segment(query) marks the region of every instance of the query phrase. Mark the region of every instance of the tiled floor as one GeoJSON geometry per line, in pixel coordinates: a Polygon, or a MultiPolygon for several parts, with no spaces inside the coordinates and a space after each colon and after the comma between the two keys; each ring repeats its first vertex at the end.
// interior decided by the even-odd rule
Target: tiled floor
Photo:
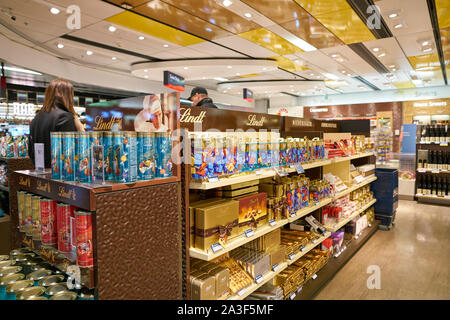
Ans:
{"type": "Polygon", "coordinates": [[[378,230],[322,290],[314,299],[450,299],[450,207],[425,204],[419,204],[413,201],[400,201],[396,216],[395,226],[389,231],[378,230]],[[367,289],[367,281],[371,274],[367,273],[367,268],[371,265],[376,265],[380,267],[381,289],[367,289]]]}

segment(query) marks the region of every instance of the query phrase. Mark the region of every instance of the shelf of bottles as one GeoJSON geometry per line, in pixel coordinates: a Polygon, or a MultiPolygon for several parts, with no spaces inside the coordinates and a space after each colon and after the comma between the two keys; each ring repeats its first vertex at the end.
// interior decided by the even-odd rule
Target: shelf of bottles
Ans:
{"type": "Polygon", "coordinates": [[[417,141],[417,160],[416,196],[420,200],[446,200],[450,199],[449,193],[450,183],[450,125],[428,125],[418,126],[417,141]]]}

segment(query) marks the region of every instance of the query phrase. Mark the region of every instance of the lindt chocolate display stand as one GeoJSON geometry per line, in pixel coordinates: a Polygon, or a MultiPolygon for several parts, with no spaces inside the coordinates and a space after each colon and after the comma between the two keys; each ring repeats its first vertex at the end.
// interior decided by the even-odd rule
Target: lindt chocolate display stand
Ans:
{"type": "MultiPolygon", "coordinates": [[[[93,212],[93,232],[94,264],[92,268],[81,268],[81,281],[83,286],[96,289],[96,297],[101,300],[134,299],[182,299],[182,276],[180,218],[180,165],[173,165],[171,177],[125,183],[108,182],[100,186],[51,179],[51,170],[47,169],[44,174],[38,174],[32,171],[19,171],[14,174],[14,183],[19,189],[27,192],[74,206],[83,210],[93,212]]],[[[165,94],[133,98],[91,105],[87,110],[87,129],[97,131],[134,131],[141,130],[145,132],[174,132],[180,126],[177,117],[179,109],[179,94],[165,94]],[[159,122],[148,121],[156,113],[159,122]]],[[[31,247],[48,261],[62,269],[75,263],[74,258],[69,255],[64,259],[43,248],[39,248],[39,241],[32,241],[17,230],[17,237],[23,237],[23,245],[31,247]]],[[[14,213],[17,217],[17,202],[14,213]]],[[[178,149],[172,147],[173,153],[178,149]]],[[[177,142],[173,139],[175,146],[177,142]]]]}
{"type": "MultiPolygon", "coordinates": [[[[288,255],[281,254],[276,250],[271,252],[271,261],[277,262],[263,274],[251,274],[255,277],[249,284],[246,278],[244,287],[234,291],[235,279],[231,274],[235,273],[238,267],[226,259],[228,255],[233,257],[242,253],[241,247],[246,248],[252,240],[263,238],[265,244],[274,232],[311,214],[322,222],[322,209],[334,201],[370,184],[377,178],[369,177],[352,184],[350,173],[350,164],[373,162],[373,152],[364,152],[334,159],[321,158],[291,165],[281,164],[274,167],[269,166],[229,175],[207,175],[202,178],[196,178],[204,173],[198,162],[192,166],[191,159],[197,160],[200,154],[209,157],[208,149],[195,152],[199,146],[207,148],[208,138],[199,143],[192,145],[189,133],[194,137],[205,136],[205,131],[214,131],[220,136],[233,130],[244,136],[244,132],[278,132],[281,138],[312,138],[324,139],[326,134],[333,135],[341,135],[339,121],[322,121],[225,110],[182,106],[180,114],[180,125],[187,131],[183,135],[183,150],[186,161],[182,169],[182,187],[185,188],[182,196],[183,248],[185,270],[183,274],[186,298],[240,300],[245,298],[267,283],[275,284],[278,275],[296,264],[303,257],[307,256],[328,239],[336,227],[345,225],[372,205],[375,201],[366,204],[335,226],[327,226],[326,230],[296,251],[288,255]],[[242,228],[237,216],[226,216],[219,211],[224,208],[231,212],[231,205],[228,200],[212,197],[223,196],[239,196],[239,188],[246,187],[255,194],[258,190],[258,183],[267,179],[303,173],[309,178],[317,180],[323,179],[325,173],[334,173],[345,168],[342,178],[352,186],[336,194],[310,203],[296,212],[281,219],[266,221],[261,224],[247,216],[245,218],[247,227],[242,228]],[[202,289],[202,284],[207,284],[211,276],[217,278],[220,272],[211,261],[218,263],[222,267],[227,266],[230,273],[230,292],[224,294],[220,292],[212,293],[202,289]],[[221,218],[218,226],[214,233],[214,221],[210,221],[216,216],[221,218]],[[208,204],[203,203],[202,193],[206,195],[208,204]]],[[[375,222],[358,236],[360,240],[349,243],[346,254],[342,253],[341,259],[320,265],[323,270],[318,270],[290,295],[284,298],[308,299],[312,297],[350,258],[376,230],[379,223],[375,222]],[[299,293],[305,285],[304,295],[299,293]]],[[[267,210],[277,210],[277,205],[267,203],[267,210]]]]}

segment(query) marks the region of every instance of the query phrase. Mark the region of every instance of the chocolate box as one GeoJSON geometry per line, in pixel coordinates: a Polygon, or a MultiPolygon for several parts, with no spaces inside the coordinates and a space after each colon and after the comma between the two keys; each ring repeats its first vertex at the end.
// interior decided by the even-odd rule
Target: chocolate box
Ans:
{"type": "Polygon", "coordinates": [[[284,185],[282,184],[263,183],[259,185],[259,190],[260,192],[264,192],[270,197],[283,197],[284,195],[284,185]]]}
{"type": "Polygon", "coordinates": [[[252,187],[247,187],[239,189],[231,190],[214,190],[210,192],[207,194],[212,195],[218,197],[231,198],[239,196],[248,195],[248,194],[258,192],[259,187],[257,186],[250,186],[252,187]]]}
{"type": "Polygon", "coordinates": [[[281,231],[279,228],[263,236],[263,248],[266,252],[271,250],[271,249],[279,247],[279,246],[281,242],[281,231]]]}
{"type": "Polygon", "coordinates": [[[191,300],[216,300],[217,296],[216,295],[216,281],[215,277],[207,274],[204,274],[197,277],[191,279],[191,300]]]}
{"type": "Polygon", "coordinates": [[[270,248],[267,252],[270,256],[270,265],[272,268],[275,264],[279,264],[278,265],[284,261],[286,255],[284,246],[277,246],[279,247],[274,247],[270,248]]]}
{"type": "Polygon", "coordinates": [[[210,248],[210,246],[220,241],[224,246],[229,239],[239,235],[240,234],[239,221],[239,202],[232,200],[224,200],[224,201],[212,204],[211,205],[195,209],[195,247],[205,251],[210,248]]]}
{"type": "Polygon", "coordinates": [[[209,273],[210,275],[215,277],[216,283],[216,294],[217,298],[219,297],[228,291],[229,286],[230,270],[226,268],[220,266],[216,266],[216,267],[210,270],[209,273]]]}
{"type": "Polygon", "coordinates": [[[209,199],[203,200],[191,203],[190,204],[189,208],[190,216],[190,247],[195,247],[195,208],[200,207],[218,202],[225,201],[224,199],[220,198],[211,198],[209,199]]]}
{"type": "Polygon", "coordinates": [[[253,195],[235,198],[239,205],[239,227],[241,228],[242,232],[249,229],[254,229],[263,225],[267,223],[267,193],[259,193],[253,195]]]}

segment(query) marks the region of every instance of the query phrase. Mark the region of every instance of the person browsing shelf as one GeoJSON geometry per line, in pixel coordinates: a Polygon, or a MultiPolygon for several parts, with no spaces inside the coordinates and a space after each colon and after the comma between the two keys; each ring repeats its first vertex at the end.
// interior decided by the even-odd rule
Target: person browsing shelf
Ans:
{"type": "Polygon", "coordinates": [[[219,108],[214,104],[212,99],[208,97],[208,93],[206,89],[201,87],[194,87],[196,88],[192,89],[191,94],[189,98],[189,100],[193,102],[193,106],[205,107],[214,108],[219,108]]]}

